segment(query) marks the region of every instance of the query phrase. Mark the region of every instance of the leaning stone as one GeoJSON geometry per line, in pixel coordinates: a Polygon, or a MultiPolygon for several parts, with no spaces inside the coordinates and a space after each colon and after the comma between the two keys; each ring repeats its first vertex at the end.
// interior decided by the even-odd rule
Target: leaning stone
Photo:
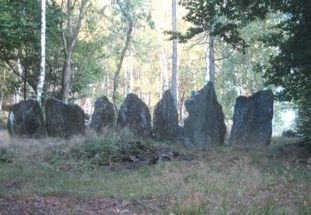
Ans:
{"type": "Polygon", "coordinates": [[[160,141],[167,141],[176,142],[178,139],[179,135],[178,114],[176,106],[170,90],[166,90],[164,94],[162,99],[156,104],[153,115],[153,133],[155,138],[160,141]]]}
{"type": "Polygon", "coordinates": [[[115,123],[115,113],[113,104],[110,102],[106,96],[102,96],[97,99],[95,103],[94,114],[93,112],[92,119],[90,124],[90,128],[91,128],[97,132],[102,132],[104,127],[113,127],[115,123]]]}
{"type": "Polygon", "coordinates": [[[45,104],[46,120],[46,124],[48,135],[52,137],[60,137],[67,138],[75,134],[83,134],[85,131],[85,126],[84,117],[85,119],[84,111],[78,105],[72,104],[66,104],[61,101],[54,99],[48,99],[45,104]]]}
{"type": "Polygon", "coordinates": [[[283,131],[281,136],[284,137],[296,137],[297,136],[297,132],[295,132],[291,129],[287,130],[285,130],[283,131]]]}
{"type": "Polygon", "coordinates": [[[263,90],[256,93],[249,97],[241,96],[237,98],[234,110],[233,121],[229,142],[229,144],[239,144],[262,145],[269,145],[271,140],[273,111],[274,96],[271,90],[263,90]]]}
{"type": "Polygon", "coordinates": [[[151,124],[151,118],[149,110],[146,104],[136,95],[132,93],[128,94],[120,108],[118,115],[117,123],[117,127],[121,128],[125,128],[128,127],[133,134],[139,136],[145,137],[148,138],[152,137],[151,124]]]}
{"type": "Polygon", "coordinates": [[[14,137],[38,138],[46,136],[46,131],[44,122],[43,117],[42,110],[38,101],[37,100],[29,99],[30,100],[25,100],[11,106],[9,112],[7,124],[8,131],[11,138],[14,137]]]}
{"type": "Polygon", "coordinates": [[[224,143],[224,140],[226,132],[226,127],[224,123],[224,116],[221,105],[218,103],[216,94],[214,88],[213,82],[209,82],[199,91],[192,92],[191,98],[185,101],[185,107],[188,112],[189,116],[184,121],[184,141],[185,145],[189,145],[194,144],[194,145],[203,146],[213,144],[219,145],[224,143]]]}

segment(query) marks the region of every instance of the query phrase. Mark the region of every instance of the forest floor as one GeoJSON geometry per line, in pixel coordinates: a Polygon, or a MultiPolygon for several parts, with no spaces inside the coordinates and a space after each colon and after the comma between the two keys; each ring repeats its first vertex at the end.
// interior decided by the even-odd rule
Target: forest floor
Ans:
{"type": "Polygon", "coordinates": [[[68,140],[56,138],[48,138],[39,140],[21,139],[9,139],[5,126],[0,131],[0,214],[24,215],[29,214],[47,214],[51,215],[66,214],[103,214],[107,215],[162,214],[172,215],[229,214],[311,214],[311,152],[308,146],[296,138],[273,138],[271,145],[267,147],[243,146],[210,146],[204,149],[190,148],[147,140],[137,140],[127,132],[109,134],[98,136],[90,133],[84,136],[75,136],[68,140]]]}

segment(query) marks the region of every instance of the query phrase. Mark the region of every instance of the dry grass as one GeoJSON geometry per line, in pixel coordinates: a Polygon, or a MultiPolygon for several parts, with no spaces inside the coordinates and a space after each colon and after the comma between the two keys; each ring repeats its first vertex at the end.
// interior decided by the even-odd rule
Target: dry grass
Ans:
{"type": "Polygon", "coordinates": [[[268,148],[245,146],[223,147],[212,147],[204,150],[192,149],[185,149],[179,146],[172,146],[178,151],[191,154],[194,159],[187,161],[181,161],[163,162],[132,171],[121,169],[112,170],[108,167],[90,168],[86,160],[81,161],[77,167],[69,169],[58,168],[62,165],[72,165],[78,162],[65,157],[53,157],[52,151],[60,149],[64,155],[88,141],[96,141],[100,139],[105,143],[114,143],[118,141],[128,141],[136,139],[126,131],[122,133],[110,133],[100,136],[90,133],[85,136],[77,136],[67,140],[55,138],[48,138],[39,140],[19,139],[10,140],[6,132],[0,130],[0,148],[6,148],[13,161],[12,163],[0,163],[0,197],[11,198],[30,198],[34,196],[75,196],[79,198],[91,200],[101,199],[122,200],[137,205],[128,208],[134,215],[134,211],[139,214],[200,214],[311,214],[311,174],[309,165],[311,154],[297,145],[291,144],[296,139],[274,139],[272,145],[268,148]],[[13,182],[19,189],[12,189],[7,185],[13,182]],[[141,201],[149,202],[147,205],[136,203],[141,201]],[[48,159],[60,159],[52,162],[48,159]]]}

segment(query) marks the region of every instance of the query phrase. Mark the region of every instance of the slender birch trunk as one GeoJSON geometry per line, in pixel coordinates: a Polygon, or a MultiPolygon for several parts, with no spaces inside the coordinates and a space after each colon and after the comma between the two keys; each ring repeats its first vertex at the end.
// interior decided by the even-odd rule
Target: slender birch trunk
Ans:
{"type": "Polygon", "coordinates": [[[45,60],[46,42],[46,0],[41,0],[41,55],[40,68],[40,72],[37,89],[37,99],[40,104],[41,104],[41,101],[43,90],[45,78],[45,60]]]}
{"type": "MultiPolygon", "coordinates": [[[[172,64],[172,95],[177,109],[178,99],[178,95],[177,76],[177,62],[178,58],[177,51],[177,39],[174,39],[173,41],[173,45],[172,64]]],[[[176,32],[177,29],[176,24],[177,20],[176,9],[176,0],[172,0],[172,32],[176,32]]]]}

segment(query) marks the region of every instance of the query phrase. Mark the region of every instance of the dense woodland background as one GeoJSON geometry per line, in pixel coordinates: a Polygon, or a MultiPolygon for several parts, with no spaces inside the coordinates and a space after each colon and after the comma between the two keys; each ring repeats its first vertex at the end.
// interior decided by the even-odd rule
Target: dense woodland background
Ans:
{"type": "MultiPolygon", "coordinates": [[[[273,0],[240,1],[220,0],[213,1],[199,0],[193,1],[181,0],[177,5],[175,1],[159,0],[47,0],[46,5],[46,45],[45,78],[42,97],[42,104],[48,97],[55,97],[66,102],[79,104],[87,114],[92,114],[95,99],[104,94],[113,101],[117,109],[127,94],[132,92],[138,95],[152,111],[166,89],[172,88],[177,101],[180,124],[187,115],[183,102],[190,97],[192,91],[201,89],[207,81],[213,81],[219,101],[222,105],[226,119],[226,124],[230,127],[236,98],[240,95],[250,96],[255,92],[267,88],[272,89],[280,102],[275,102],[274,129],[278,132],[288,126],[281,117],[289,108],[296,111],[296,123],[290,126],[297,129],[307,137],[311,136],[310,109],[311,71],[311,4],[309,0],[273,0]],[[176,7],[176,20],[171,15],[176,7]],[[177,47],[173,48],[173,38],[177,47]],[[176,21],[176,31],[173,27],[176,21]]],[[[0,108],[6,110],[11,105],[25,99],[37,97],[40,72],[41,49],[40,45],[41,15],[41,3],[37,0],[0,0],[0,108]]]]}

